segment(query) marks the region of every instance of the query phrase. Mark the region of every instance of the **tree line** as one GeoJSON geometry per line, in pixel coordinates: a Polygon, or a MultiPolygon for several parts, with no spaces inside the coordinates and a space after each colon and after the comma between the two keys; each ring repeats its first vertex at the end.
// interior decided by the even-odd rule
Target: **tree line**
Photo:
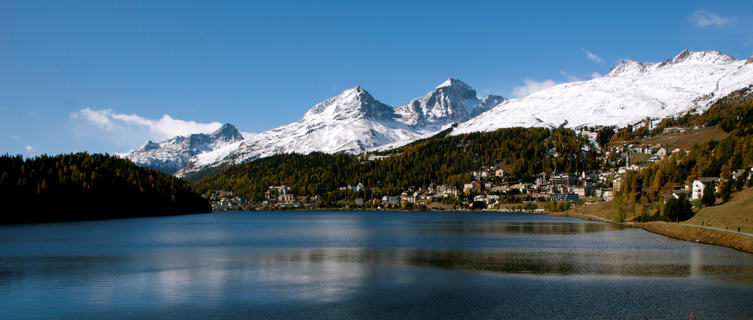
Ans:
{"type": "Polygon", "coordinates": [[[0,215],[0,223],[21,223],[101,219],[197,213],[212,211],[208,202],[192,190],[190,184],[175,177],[146,168],[140,167],[129,161],[105,154],[77,153],[53,156],[44,155],[25,159],[21,156],[0,155],[0,192],[2,196],[4,209],[0,215]]]}
{"type": "Polygon", "coordinates": [[[539,172],[574,172],[598,168],[597,151],[590,151],[587,137],[579,135],[573,130],[562,128],[506,128],[491,132],[479,132],[454,136],[445,131],[431,138],[422,140],[391,150],[360,155],[313,153],[307,155],[297,154],[281,154],[230,167],[221,173],[205,177],[193,185],[201,192],[213,189],[230,190],[246,199],[261,200],[267,187],[275,185],[288,185],[296,194],[307,195],[315,194],[336,197],[339,187],[361,183],[379,190],[379,194],[396,194],[400,190],[414,186],[425,186],[431,183],[454,185],[460,187],[473,179],[469,173],[484,166],[496,165],[505,169],[510,178],[515,180],[532,181],[539,172]],[[369,160],[371,156],[380,156],[378,160],[369,160]]]}

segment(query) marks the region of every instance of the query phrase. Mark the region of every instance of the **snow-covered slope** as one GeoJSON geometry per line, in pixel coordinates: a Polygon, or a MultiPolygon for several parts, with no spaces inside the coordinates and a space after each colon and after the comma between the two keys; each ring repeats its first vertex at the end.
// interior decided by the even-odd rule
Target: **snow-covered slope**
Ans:
{"type": "Polygon", "coordinates": [[[315,105],[299,121],[264,132],[247,139],[234,148],[228,147],[200,154],[190,158],[177,174],[181,175],[207,167],[241,163],[255,159],[282,153],[310,153],[316,151],[331,153],[342,152],[357,153],[380,146],[401,141],[411,141],[442,129],[443,126],[468,120],[471,116],[487,110],[505,99],[498,96],[490,96],[480,100],[473,89],[456,79],[449,79],[422,98],[415,99],[407,105],[396,109],[380,102],[359,86],[345,90],[340,94],[315,105]],[[410,110],[406,106],[413,106],[410,110]]]}
{"type": "Polygon", "coordinates": [[[226,124],[210,134],[192,134],[188,136],[179,136],[157,143],[150,141],[140,148],[132,151],[124,156],[139,165],[155,169],[163,172],[173,174],[183,167],[188,160],[197,155],[214,151],[219,150],[236,147],[244,139],[241,134],[233,125],[226,124]]]}
{"type": "Polygon", "coordinates": [[[559,126],[576,127],[589,125],[613,125],[622,126],[636,123],[648,117],[655,119],[684,113],[692,109],[703,110],[717,99],[733,91],[753,84],[753,59],[737,60],[716,51],[693,52],[686,50],[671,59],[663,62],[643,64],[637,61],[628,61],[618,64],[605,76],[587,81],[564,83],[535,93],[525,98],[508,100],[498,96],[490,96],[480,100],[473,89],[456,79],[449,79],[424,96],[395,109],[378,101],[361,87],[355,87],[315,105],[299,121],[240,140],[239,133],[232,138],[216,141],[206,135],[192,135],[188,137],[178,137],[159,143],[150,142],[127,156],[136,163],[181,175],[207,167],[240,163],[280,153],[341,152],[356,153],[377,148],[396,147],[418,139],[429,137],[452,124],[459,124],[452,134],[494,130],[503,127],[559,126]]]}
{"type": "Polygon", "coordinates": [[[623,126],[636,123],[647,117],[655,119],[684,113],[692,109],[702,111],[717,99],[753,83],[753,63],[749,60],[736,60],[717,51],[706,51],[696,52],[685,50],[672,59],[663,62],[643,64],[637,61],[626,61],[617,65],[605,76],[587,81],[564,83],[535,93],[525,98],[507,100],[490,110],[458,126],[453,135],[477,131],[488,131],[505,127],[558,126],[563,124],[567,127],[599,125],[612,125],[623,126]]]}
{"type": "Polygon", "coordinates": [[[407,104],[397,108],[396,112],[400,117],[400,121],[412,126],[437,130],[446,125],[463,122],[495,106],[505,100],[503,97],[491,95],[479,101],[475,90],[459,80],[450,78],[423,97],[412,100],[407,104]]]}
{"type": "Polygon", "coordinates": [[[207,154],[192,158],[179,173],[180,174],[197,170],[207,166],[214,166],[227,163],[233,164],[281,153],[307,153],[318,151],[330,153],[341,152],[355,153],[384,144],[396,141],[409,140],[420,135],[422,131],[398,121],[393,108],[376,100],[366,91],[359,86],[345,90],[340,94],[315,105],[299,121],[258,134],[244,141],[234,150],[221,157],[207,154]]]}

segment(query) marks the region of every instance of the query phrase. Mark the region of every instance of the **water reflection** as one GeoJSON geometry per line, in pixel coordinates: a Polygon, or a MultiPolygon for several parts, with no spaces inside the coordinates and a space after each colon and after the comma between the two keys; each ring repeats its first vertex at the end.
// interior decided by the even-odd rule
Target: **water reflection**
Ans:
{"type": "Polygon", "coordinates": [[[520,234],[571,234],[599,232],[618,230],[624,229],[624,227],[610,224],[592,223],[577,223],[563,222],[541,223],[513,223],[489,221],[434,221],[430,222],[413,222],[419,224],[438,225],[434,227],[424,228],[417,229],[421,231],[456,233],[478,234],[489,233],[520,234]]]}
{"type": "Polygon", "coordinates": [[[317,263],[327,264],[336,263],[342,264],[383,265],[408,265],[456,270],[493,272],[503,274],[557,275],[561,276],[582,275],[633,277],[712,277],[731,282],[745,281],[753,286],[753,265],[705,265],[696,260],[687,260],[684,255],[661,252],[652,253],[636,250],[616,250],[608,252],[588,252],[584,251],[568,252],[485,251],[464,250],[374,249],[340,249],[322,249],[276,254],[274,260],[280,262],[295,262],[304,267],[317,263]]]}
{"type": "MultiPolygon", "coordinates": [[[[362,214],[304,214],[218,215],[129,220],[128,227],[110,222],[33,227],[36,237],[20,227],[0,229],[0,300],[12,307],[0,311],[0,318],[65,316],[75,318],[94,316],[121,318],[157,318],[168,317],[213,318],[248,316],[260,318],[347,318],[373,312],[383,318],[406,317],[497,317],[502,311],[509,318],[583,318],[600,309],[601,318],[624,318],[622,312],[640,309],[647,301],[660,301],[681,291],[686,297],[674,299],[681,311],[702,301],[706,309],[733,316],[737,302],[753,300],[753,255],[722,248],[673,240],[636,229],[625,229],[607,224],[540,216],[485,216],[474,215],[394,214],[385,216],[362,214]],[[554,301],[587,297],[573,302],[588,307],[580,311],[554,301]],[[49,247],[57,241],[67,241],[65,246],[49,247]],[[615,309],[616,298],[624,309],[615,309]]],[[[648,309],[641,309],[641,316],[660,319],[648,309]]]]}

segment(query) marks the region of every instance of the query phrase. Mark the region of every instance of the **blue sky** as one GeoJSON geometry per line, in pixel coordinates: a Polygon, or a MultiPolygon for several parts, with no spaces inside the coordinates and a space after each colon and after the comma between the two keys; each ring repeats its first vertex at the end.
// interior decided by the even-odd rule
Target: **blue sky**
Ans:
{"type": "Polygon", "coordinates": [[[424,94],[449,77],[459,78],[484,95],[520,96],[550,84],[591,78],[594,73],[603,74],[621,60],[659,61],[671,58],[682,50],[718,50],[741,60],[753,55],[753,1],[593,1],[573,3],[566,1],[475,2],[465,1],[373,1],[368,3],[317,1],[296,2],[276,1],[198,2],[182,1],[0,1],[0,153],[32,155],[80,151],[101,152],[125,152],[146,142],[192,131],[207,131],[227,121],[245,132],[259,132],[298,120],[313,104],[359,84],[382,102],[396,107],[424,94]]]}

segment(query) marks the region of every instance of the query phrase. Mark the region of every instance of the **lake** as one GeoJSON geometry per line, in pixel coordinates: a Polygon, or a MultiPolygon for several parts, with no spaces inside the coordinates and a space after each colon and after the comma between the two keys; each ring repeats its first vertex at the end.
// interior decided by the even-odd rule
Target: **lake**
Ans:
{"type": "Polygon", "coordinates": [[[574,219],[533,214],[385,212],[240,212],[85,222],[0,226],[0,319],[30,318],[189,319],[224,318],[287,319],[356,319],[360,318],[449,319],[466,318],[543,319],[689,319],[692,311],[694,319],[753,319],[753,255],[731,249],[675,240],[637,229],[574,219]]]}

